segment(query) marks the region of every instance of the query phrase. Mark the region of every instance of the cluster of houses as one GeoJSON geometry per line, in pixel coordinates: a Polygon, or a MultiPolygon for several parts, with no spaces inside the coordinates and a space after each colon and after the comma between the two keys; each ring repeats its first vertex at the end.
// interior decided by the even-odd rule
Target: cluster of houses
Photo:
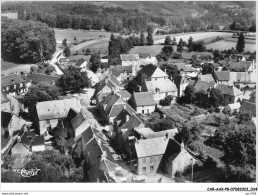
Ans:
{"type": "MultiPolygon", "coordinates": [[[[78,96],[74,96],[52,101],[39,102],[36,106],[36,111],[34,129],[30,129],[30,125],[19,113],[27,112],[23,105],[22,97],[31,85],[44,82],[55,85],[61,75],[54,76],[35,73],[29,74],[14,74],[1,77],[2,87],[1,103],[2,113],[2,135],[17,136],[16,140],[10,148],[10,153],[19,156],[12,170],[17,170],[29,161],[29,156],[33,152],[51,149],[51,137],[49,133],[60,124],[66,131],[66,142],[64,146],[65,151],[72,150],[77,147],[81,148],[87,167],[87,172],[91,182],[128,182],[128,171],[120,166],[122,161],[128,167],[131,173],[138,175],[146,175],[158,173],[163,173],[173,178],[177,172],[181,172],[196,163],[196,158],[182,143],[178,143],[173,137],[178,133],[178,129],[161,129],[157,133],[145,125],[139,116],[153,113],[159,104],[165,97],[171,96],[171,103],[176,102],[178,97],[184,95],[185,88],[189,85],[193,85],[196,91],[203,91],[204,96],[200,97],[200,101],[206,102],[209,95],[209,91],[213,88],[220,90],[224,97],[227,105],[223,110],[230,114],[240,111],[250,111],[252,116],[256,118],[255,101],[255,91],[241,91],[240,89],[247,86],[254,88],[256,84],[256,63],[241,59],[234,63],[230,60],[225,62],[221,61],[217,67],[217,71],[211,74],[201,75],[201,68],[195,68],[188,64],[182,63],[174,63],[181,72],[178,77],[171,79],[167,73],[158,67],[157,59],[149,54],[143,53],[141,54],[124,54],[120,56],[121,65],[111,67],[95,74],[87,68],[89,63],[86,59],[79,59],[75,65],[87,72],[95,91],[91,99],[91,103],[96,106],[97,112],[96,118],[103,128],[91,122],[95,119],[86,107],[82,105],[78,96]],[[139,92],[128,93],[123,84],[134,79],[138,82],[139,92]],[[221,71],[220,66],[230,66],[229,71],[221,71]],[[239,72],[233,72],[236,68],[239,72]]],[[[70,63],[57,52],[55,60],[58,64],[57,69],[62,70],[70,63]]],[[[107,64],[107,59],[103,58],[102,62],[107,64]]]]}

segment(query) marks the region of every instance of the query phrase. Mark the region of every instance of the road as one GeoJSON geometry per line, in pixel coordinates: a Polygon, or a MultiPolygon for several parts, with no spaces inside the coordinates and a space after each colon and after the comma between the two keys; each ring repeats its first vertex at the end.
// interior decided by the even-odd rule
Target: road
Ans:
{"type": "Polygon", "coordinates": [[[15,141],[17,139],[18,135],[15,136],[10,138],[10,139],[7,143],[5,147],[2,149],[1,150],[1,154],[5,154],[7,151],[8,153],[8,151],[15,141]]]}

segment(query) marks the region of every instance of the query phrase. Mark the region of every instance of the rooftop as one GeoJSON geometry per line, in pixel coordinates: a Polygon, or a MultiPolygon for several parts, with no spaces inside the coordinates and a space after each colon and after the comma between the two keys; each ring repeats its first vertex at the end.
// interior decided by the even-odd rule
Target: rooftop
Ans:
{"type": "Polygon", "coordinates": [[[1,76],[1,86],[3,87],[8,86],[19,83],[27,82],[27,79],[25,78],[26,77],[18,74],[10,74],[12,75],[5,76],[1,76]]]}
{"type": "Polygon", "coordinates": [[[144,82],[146,83],[147,90],[150,92],[157,93],[159,89],[160,94],[161,93],[172,92],[174,92],[178,90],[175,84],[169,79],[160,79],[152,81],[148,81],[144,82]]]}
{"type": "Polygon", "coordinates": [[[206,75],[201,75],[199,76],[201,81],[211,82],[215,82],[214,77],[213,78],[212,74],[204,74],[206,75]]]}
{"type": "Polygon", "coordinates": [[[217,77],[218,80],[221,81],[229,81],[230,79],[230,72],[228,71],[215,71],[215,73],[217,77]]]}
{"type": "Polygon", "coordinates": [[[256,115],[256,103],[251,102],[246,100],[243,100],[243,102],[240,108],[240,111],[243,112],[251,112],[252,116],[255,117],[256,115]]]}
{"type": "Polygon", "coordinates": [[[155,100],[154,102],[153,92],[136,92],[138,93],[133,93],[133,96],[135,100],[136,106],[147,106],[156,105],[155,100]]]}
{"type": "Polygon", "coordinates": [[[194,87],[196,90],[197,91],[201,91],[202,90],[206,91],[210,88],[214,88],[215,83],[211,82],[208,82],[199,80],[195,83],[194,87]]]}
{"type": "Polygon", "coordinates": [[[135,146],[137,157],[139,158],[151,156],[162,155],[165,153],[167,147],[168,141],[169,139],[162,137],[157,137],[159,138],[154,138],[148,139],[138,140],[135,142],[135,146]]]}
{"type": "Polygon", "coordinates": [[[139,60],[139,55],[137,54],[121,54],[120,57],[122,61],[139,60]]]}
{"type": "Polygon", "coordinates": [[[222,94],[224,94],[232,96],[237,96],[243,94],[243,92],[239,90],[239,89],[234,86],[230,86],[222,84],[218,84],[216,87],[216,89],[220,90],[222,94]]]}
{"type": "Polygon", "coordinates": [[[34,73],[32,74],[27,75],[28,78],[31,79],[33,83],[41,83],[43,82],[52,83],[53,80],[56,83],[60,77],[58,76],[52,76],[44,74],[34,73]]]}

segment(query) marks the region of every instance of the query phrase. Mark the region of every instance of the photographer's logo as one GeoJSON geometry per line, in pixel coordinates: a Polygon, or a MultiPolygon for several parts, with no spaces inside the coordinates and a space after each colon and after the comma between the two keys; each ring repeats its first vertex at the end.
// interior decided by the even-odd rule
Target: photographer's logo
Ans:
{"type": "Polygon", "coordinates": [[[22,177],[29,177],[36,176],[38,172],[40,169],[35,168],[37,169],[31,169],[27,170],[23,168],[22,170],[18,171],[18,173],[20,173],[22,177]]]}

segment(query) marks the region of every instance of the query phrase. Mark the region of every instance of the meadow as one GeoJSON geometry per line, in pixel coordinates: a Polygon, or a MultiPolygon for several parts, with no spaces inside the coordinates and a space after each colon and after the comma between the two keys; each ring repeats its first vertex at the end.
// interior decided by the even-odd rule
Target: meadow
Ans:
{"type": "Polygon", "coordinates": [[[7,75],[17,72],[19,72],[24,71],[22,72],[30,73],[30,67],[36,64],[16,64],[11,62],[7,62],[2,59],[1,60],[1,75],[7,75]]]}
{"type": "MultiPolygon", "coordinates": [[[[237,42],[235,41],[225,40],[221,40],[223,41],[219,41],[214,43],[207,44],[206,47],[208,49],[216,49],[221,51],[223,50],[227,50],[233,48],[231,47],[235,48],[237,42]]],[[[245,45],[245,51],[249,51],[252,52],[256,51],[256,44],[254,43],[246,42],[245,45]]]]}
{"type": "Polygon", "coordinates": [[[144,53],[149,53],[154,56],[158,55],[161,51],[161,49],[165,46],[161,45],[153,45],[151,46],[136,46],[129,51],[129,53],[133,54],[144,53]]]}

